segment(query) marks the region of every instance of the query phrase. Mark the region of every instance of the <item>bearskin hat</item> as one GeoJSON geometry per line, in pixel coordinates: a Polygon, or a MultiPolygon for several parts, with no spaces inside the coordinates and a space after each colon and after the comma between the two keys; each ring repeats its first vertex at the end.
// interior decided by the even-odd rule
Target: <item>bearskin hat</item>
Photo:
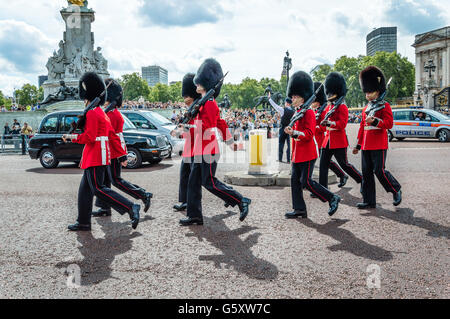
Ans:
{"type": "Polygon", "coordinates": [[[106,86],[110,85],[107,89],[107,97],[106,101],[110,102],[111,103],[116,102],[116,107],[121,107],[123,102],[123,91],[122,87],[116,80],[109,78],[105,80],[105,84],[106,86]]]}
{"type": "MultiPolygon", "coordinates": [[[[222,66],[214,59],[210,58],[205,60],[198,70],[196,75],[194,78],[194,84],[203,86],[207,91],[213,89],[223,76],[222,66]]],[[[216,98],[220,95],[221,85],[218,90],[217,89],[213,97],[216,98]]]]}
{"type": "Polygon", "coordinates": [[[196,87],[193,80],[194,80],[195,74],[193,73],[189,73],[184,76],[182,83],[182,97],[190,97],[194,99],[195,100],[199,99],[201,96],[200,94],[196,92],[196,87]]]}
{"type": "Polygon", "coordinates": [[[331,72],[327,77],[325,81],[325,93],[328,98],[336,94],[338,99],[339,98],[346,95],[347,91],[347,87],[346,82],[342,74],[337,72],[331,72]]]}
{"type": "MultiPolygon", "coordinates": [[[[100,96],[105,89],[105,84],[102,78],[94,72],[87,72],[83,74],[79,81],[79,96],[81,100],[87,100],[92,102],[95,98],[100,96]]],[[[99,105],[104,105],[106,98],[106,94],[101,99],[99,105]]]]}
{"type": "MultiPolygon", "coordinates": [[[[327,102],[327,98],[326,98],[324,86],[322,86],[319,92],[316,96],[316,100],[315,101],[319,103],[321,105],[325,104],[327,102]]],[[[322,84],[321,82],[314,82],[314,93],[322,84]]]]}
{"type": "Polygon", "coordinates": [[[303,71],[298,71],[293,74],[289,81],[288,86],[288,94],[287,92],[288,97],[292,99],[292,96],[295,95],[301,96],[306,102],[314,93],[313,88],[314,87],[312,79],[309,74],[303,71]]]}
{"type": "Polygon", "coordinates": [[[386,88],[386,82],[385,77],[383,73],[380,69],[375,66],[370,66],[361,71],[359,77],[360,85],[364,93],[373,92],[377,91],[381,93],[385,92],[386,88]]]}

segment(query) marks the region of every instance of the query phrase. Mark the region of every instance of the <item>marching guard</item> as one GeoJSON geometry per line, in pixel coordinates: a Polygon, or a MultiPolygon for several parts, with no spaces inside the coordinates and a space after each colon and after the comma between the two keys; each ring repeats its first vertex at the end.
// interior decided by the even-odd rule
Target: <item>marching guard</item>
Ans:
{"type": "Polygon", "coordinates": [[[81,78],[79,82],[79,94],[81,99],[84,100],[87,106],[98,97],[101,97],[99,105],[86,113],[86,122],[83,134],[69,134],[63,135],[63,141],[70,140],[74,143],[85,144],[80,165],[84,172],[80,185],[78,195],[78,218],[76,223],[67,227],[71,231],[91,231],[91,217],[94,195],[123,215],[127,213],[130,217],[133,229],[137,228],[140,216],[139,214],[140,206],[133,203],[124,197],[107,187],[104,182],[106,170],[110,162],[110,145],[109,141],[110,123],[108,118],[103,110],[100,106],[104,104],[106,96],[103,93],[107,90],[104,82],[95,72],[87,72],[81,78]]]}
{"type": "MultiPolygon", "coordinates": [[[[326,131],[326,127],[319,125],[324,119],[326,113],[325,109],[327,105],[327,99],[325,94],[325,90],[321,82],[314,82],[314,91],[318,90],[320,86],[321,88],[318,94],[317,94],[315,102],[310,107],[315,111],[316,117],[316,127],[315,136],[319,149],[320,153],[322,153],[323,147],[323,143],[325,136],[326,131]]],[[[329,167],[336,175],[339,178],[340,182],[338,185],[339,189],[345,186],[349,177],[343,171],[336,162],[330,159],[330,163],[329,167]]],[[[310,197],[316,197],[312,192],[310,197]]]]}
{"type": "MultiPolygon", "coordinates": [[[[216,135],[212,129],[217,128],[221,131],[224,141],[235,151],[236,149],[234,140],[225,121],[220,118],[220,111],[215,100],[220,93],[220,86],[215,92],[214,97],[207,101],[200,109],[199,113],[194,121],[194,161],[192,165],[188,183],[187,200],[187,218],[179,220],[182,226],[196,225],[203,225],[202,206],[201,202],[202,196],[202,186],[215,195],[224,201],[226,206],[239,206],[240,212],[240,221],[244,221],[248,214],[251,200],[243,197],[240,193],[218,180],[215,176],[218,158],[220,153],[216,135]]],[[[213,59],[207,59],[200,67],[194,79],[194,83],[197,87],[197,92],[203,96],[217,85],[223,77],[223,72],[219,63],[213,59]]]]}
{"type": "MultiPolygon", "coordinates": [[[[189,177],[191,170],[191,166],[193,162],[194,134],[194,127],[193,129],[194,119],[188,122],[189,130],[185,130],[182,135],[185,140],[184,149],[182,155],[182,160],[180,170],[179,195],[179,201],[181,203],[173,206],[176,211],[185,211],[187,208],[187,193],[189,177]]],[[[194,83],[195,74],[189,73],[184,76],[182,83],[182,96],[186,105],[189,108],[197,100],[202,96],[196,91],[197,89],[194,83]]]]}
{"type": "Polygon", "coordinates": [[[328,101],[331,102],[325,110],[324,118],[321,122],[320,125],[327,129],[322,145],[322,152],[320,160],[320,168],[319,181],[322,186],[328,187],[328,174],[331,160],[334,155],[340,167],[359,184],[362,182],[362,175],[355,167],[348,162],[347,149],[349,145],[346,130],[348,122],[348,109],[346,105],[342,103],[347,92],[347,87],[344,77],[339,72],[331,72],[327,77],[325,81],[325,91],[328,101]]]}
{"type": "MultiPolygon", "coordinates": [[[[105,174],[104,183],[106,187],[111,188],[111,184],[128,195],[138,200],[142,200],[144,207],[144,212],[148,211],[150,207],[153,195],[137,185],[131,183],[121,177],[122,166],[127,167],[127,149],[123,135],[124,119],[118,108],[122,107],[123,99],[123,91],[121,85],[116,81],[112,79],[106,79],[104,83],[108,86],[105,107],[106,114],[111,122],[112,128],[109,135],[110,144],[111,162],[105,174]]],[[[95,217],[111,216],[111,207],[108,203],[101,200],[101,198],[97,197],[95,205],[101,209],[91,214],[95,217]]]]}
{"type": "Polygon", "coordinates": [[[401,184],[385,168],[388,146],[388,136],[387,131],[393,127],[393,116],[390,104],[383,100],[380,101],[380,97],[386,90],[386,82],[383,72],[378,68],[374,66],[369,66],[361,72],[359,78],[361,87],[369,103],[363,110],[358,137],[357,145],[353,152],[355,155],[362,149],[362,167],[363,177],[362,188],[363,202],[356,205],[360,209],[367,209],[376,208],[376,193],[374,173],[386,191],[393,194],[393,205],[397,206],[401,204],[402,198],[401,184]]]}
{"type": "Polygon", "coordinates": [[[302,218],[307,218],[307,210],[303,195],[303,188],[307,188],[310,192],[315,194],[322,202],[329,202],[329,216],[333,216],[336,212],[341,198],[316,182],[312,178],[315,162],[319,155],[319,149],[314,136],[316,129],[316,118],[313,109],[302,110],[302,106],[309,98],[313,96],[314,88],[313,82],[310,76],[306,73],[302,71],[297,71],[291,78],[288,85],[288,95],[292,100],[297,112],[305,112],[303,118],[295,122],[293,127],[286,127],[285,132],[293,138],[292,157],[291,191],[294,211],[285,215],[287,219],[302,218]]]}

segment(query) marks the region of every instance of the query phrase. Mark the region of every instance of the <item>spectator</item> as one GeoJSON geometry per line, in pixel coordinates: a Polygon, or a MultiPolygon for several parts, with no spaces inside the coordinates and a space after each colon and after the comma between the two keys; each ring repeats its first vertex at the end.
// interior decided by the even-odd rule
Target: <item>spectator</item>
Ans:
{"type": "Polygon", "coordinates": [[[9,135],[11,134],[11,130],[8,124],[9,123],[5,123],[4,130],[3,134],[5,135],[9,135]]]}
{"type": "Polygon", "coordinates": [[[33,132],[31,125],[30,127],[25,121],[24,125],[21,130],[21,134],[28,136],[32,134],[33,132]]]}

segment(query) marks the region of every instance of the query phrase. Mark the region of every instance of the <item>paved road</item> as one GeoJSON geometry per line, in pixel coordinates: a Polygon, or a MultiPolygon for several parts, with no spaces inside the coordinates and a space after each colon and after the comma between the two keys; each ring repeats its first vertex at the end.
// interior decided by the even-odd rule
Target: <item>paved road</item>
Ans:
{"type": "MultiPolygon", "coordinates": [[[[125,171],[126,178],[149,189],[156,195],[150,213],[144,217],[136,232],[131,230],[128,219],[119,215],[93,221],[92,233],[68,233],[65,227],[76,220],[77,191],[82,172],[73,165],[64,165],[54,170],[44,170],[38,162],[22,156],[0,156],[0,298],[105,298],[311,298],[449,298],[450,174],[450,143],[414,140],[392,143],[386,166],[403,185],[404,201],[398,209],[393,207],[391,194],[386,194],[377,183],[378,210],[360,212],[354,206],[360,200],[359,187],[352,180],[342,191],[332,184],[331,189],[345,199],[333,220],[327,216],[327,205],[307,197],[310,219],[303,221],[284,220],[283,214],[291,209],[290,188],[267,188],[235,187],[254,201],[249,218],[243,223],[238,222],[238,210],[226,210],[220,201],[205,191],[203,204],[205,227],[179,228],[178,219],[184,215],[170,210],[177,197],[179,161],[166,161],[156,166],[148,166],[136,171],[125,171]],[[75,267],[81,268],[81,287],[67,285],[67,274],[75,267]],[[374,278],[380,270],[380,289],[367,287],[368,277],[374,278]]],[[[245,169],[245,164],[228,164],[219,165],[218,177],[230,170],[245,169]]],[[[354,142],[357,127],[350,124],[349,141],[354,142]]],[[[349,155],[349,160],[360,169],[360,156],[349,155]]],[[[371,284],[376,286],[377,279],[370,279],[371,284]]]]}

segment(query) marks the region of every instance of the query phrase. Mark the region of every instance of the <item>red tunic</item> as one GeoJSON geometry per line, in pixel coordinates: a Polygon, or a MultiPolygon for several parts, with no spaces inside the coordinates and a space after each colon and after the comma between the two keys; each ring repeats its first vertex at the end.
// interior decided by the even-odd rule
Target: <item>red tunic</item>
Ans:
{"type": "MultiPolygon", "coordinates": [[[[316,122],[316,126],[315,135],[316,141],[320,150],[322,147],[324,138],[325,138],[326,127],[320,125],[320,124],[323,120],[327,112],[323,111],[319,118],[316,122]]],[[[315,112],[316,116],[317,114],[317,109],[315,112]]]]}
{"type": "Polygon", "coordinates": [[[217,137],[213,129],[217,127],[223,136],[224,140],[228,140],[231,138],[231,134],[225,121],[220,118],[220,111],[215,100],[209,100],[204,106],[200,108],[200,111],[194,122],[195,127],[194,132],[194,146],[193,155],[195,156],[220,154],[217,137]]]}
{"type": "Polygon", "coordinates": [[[374,117],[379,119],[379,123],[376,127],[366,123],[367,116],[365,112],[367,108],[367,105],[364,109],[362,113],[362,118],[358,135],[358,145],[360,145],[362,150],[384,150],[388,149],[388,135],[387,131],[393,127],[393,116],[391,108],[389,103],[385,103],[385,108],[375,113],[374,117]]]}
{"type": "Polygon", "coordinates": [[[124,138],[123,137],[123,130],[124,120],[122,115],[119,110],[115,109],[107,113],[107,115],[110,121],[112,128],[110,132],[109,137],[111,155],[111,159],[119,158],[127,155],[127,150],[124,138]]]}
{"type": "MultiPolygon", "coordinates": [[[[194,128],[190,128],[189,131],[184,132],[182,136],[185,140],[184,148],[183,152],[182,157],[187,158],[189,158],[193,156],[194,144],[194,128]]],[[[192,121],[189,121],[188,125],[192,125],[194,124],[194,120],[190,120],[192,121]]]]}
{"type": "MultiPolygon", "coordinates": [[[[326,127],[326,132],[325,137],[323,141],[322,147],[325,148],[327,147],[328,141],[330,141],[330,149],[334,149],[347,148],[349,144],[348,143],[348,139],[346,133],[346,127],[348,123],[348,109],[345,104],[341,104],[336,111],[329,119],[330,122],[335,122],[335,124],[330,127],[326,127]]],[[[332,104],[326,107],[324,112],[325,114],[333,108],[332,104]]]]}
{"type": "Polygon", "coordinates": [[[85,131],[81,134],[77,135],[76,139],[72,140],[72,142],[85,145],[83,152],[81,163],[81,168],[86,169],[90,167],[102,166],[110,164],[110,154],[108,138],[110,129],[109,119],[101,108],[99,107],[89,111],[86,116],[86,120],[85,131]]]}
{"type": "Polygon", "coordinates": [[[293,139],[292,154],[292,163],[299,163],[306,162],[317,159],[319,156],[319,150],[314,136],[316,128],[316,122],[315,115],[313,110],[308,110],[303,118],[294,124],[293,130],[301,132],[305,135],[303,136],[299,136],[297,140],[293,139]]]}

